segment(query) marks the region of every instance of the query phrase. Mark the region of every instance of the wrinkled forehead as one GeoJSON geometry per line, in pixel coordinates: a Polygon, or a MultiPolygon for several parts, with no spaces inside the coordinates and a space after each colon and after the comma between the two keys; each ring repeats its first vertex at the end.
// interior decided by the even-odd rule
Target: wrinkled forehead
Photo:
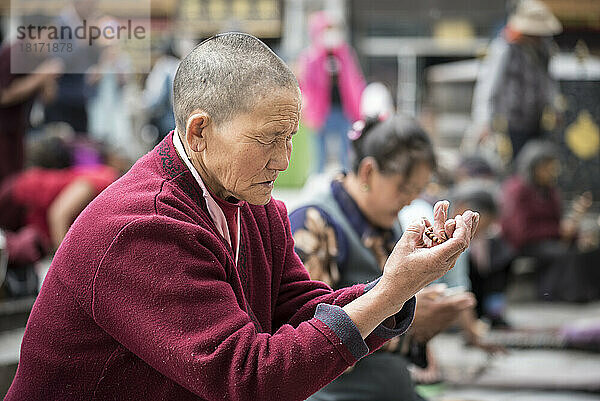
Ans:
{"type": "Polygon", "coordinates": [[[263,131],[267,133],[273,132],[290,134],[297,130],[300,118],[301,104],[301,99],[299,90],[295,88],[270,88],[272,89],[262,91],[252,98],[246,110],[242,113],[253,122],[252,129],[263,131]]]}

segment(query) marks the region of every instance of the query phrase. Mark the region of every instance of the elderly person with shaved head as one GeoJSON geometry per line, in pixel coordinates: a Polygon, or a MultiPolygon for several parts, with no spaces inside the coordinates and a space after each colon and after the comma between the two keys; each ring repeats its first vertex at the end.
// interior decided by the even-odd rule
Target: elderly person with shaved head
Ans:
{"type": "Polygon", "coordinates": [[[100,195],[77,219],[58,251],[31,314],[23,340],[20,363],[6,400],[303,400],[392,337],[405,331],[413,318],[415,292],[445,273],[468,244],[477,224],[478,214],[469,211],[446,222],[442,212],[433,224],[439,237],[444,229],[449,240],[433,247],[424,234],[428,221],[411,224],[388,259],[382,276],[376,281],[333,291],[324,283],[312,281],[295,252],[285,206],[270,197],[277,174],[288,167],[291,149],[291,138],[298,128],[301,98],[296,79],[286,65],[259,40],[247,34],[231,33],[216,36],[200,44],[181,62],[174,83],[175,131],[135,164],[130,171],[100,195]]]}

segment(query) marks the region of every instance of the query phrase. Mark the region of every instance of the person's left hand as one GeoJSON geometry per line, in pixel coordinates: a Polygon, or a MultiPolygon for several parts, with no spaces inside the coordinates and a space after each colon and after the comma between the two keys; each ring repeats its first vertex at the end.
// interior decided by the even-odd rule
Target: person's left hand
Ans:
{"type": "Polygon", "coordinates": [[[474,321],[472,325],[465,332],[465,340],[468,345],[476,347],[489,354],[495,355],[496,354],[507,354],[508,350],[504,347],[500,345],[490,344],[484,342],[483,340],[486,334],[489,330],[489,326],[480,320],[479,319],[474,321]]]}
{"type": "Polygon", "coordinates": [[[448,296],[444,296],[445,285],[434,284],[430,286],[426,287],[416,294],[417,304],[414,319],[410,329],[413,337],[418,343],[425,343],[439,333],[447,328],[456,321],[462,311],[471,308],[475,305],[475,300],[471,293],[465,293],[448,296]]]}
{"type": "Polygon", "coordinates": [[[40,93],[40,97],[43,103],[46,104],[52,103],[55,100],[58,93],[58,84],[56,79],[49,79],[43,83],[40,93]]]}

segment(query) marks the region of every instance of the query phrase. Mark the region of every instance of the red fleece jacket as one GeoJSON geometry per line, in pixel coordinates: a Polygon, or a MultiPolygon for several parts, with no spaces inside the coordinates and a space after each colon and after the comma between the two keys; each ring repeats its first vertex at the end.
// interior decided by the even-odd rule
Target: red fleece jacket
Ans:
{"type": "Polygon", "coordinates": [[[364,341],[341,307],[362,294],[370,286],[358,285],[334,292],[323,283],[312,281],[295,253],[285,207],[277,200],[263,206],[242,205],[241,210],[241,250],[237,268],[230,247],[219,234],[205,209],[200,189],[177,155],[170,135],[152,151],[137,162],[129,172],[95,199],[75,222],[57,253],[29,319],[22,345],[18,371],[5,400],[287,400],[303,400],[336,377],[359,359],[408,327],[414,312],[414,297],[396,317],[394,329],[381,325],[364,341]]]}

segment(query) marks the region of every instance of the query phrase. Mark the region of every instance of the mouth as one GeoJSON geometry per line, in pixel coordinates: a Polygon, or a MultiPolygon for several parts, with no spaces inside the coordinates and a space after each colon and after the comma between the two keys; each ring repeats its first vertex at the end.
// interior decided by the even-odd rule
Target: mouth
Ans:
{"type": "Polygon", "coordinates": [[[275,180],[269,180],[267,181],[259,182],[258,185],[270,188],[273,188],[275,180]]]}

